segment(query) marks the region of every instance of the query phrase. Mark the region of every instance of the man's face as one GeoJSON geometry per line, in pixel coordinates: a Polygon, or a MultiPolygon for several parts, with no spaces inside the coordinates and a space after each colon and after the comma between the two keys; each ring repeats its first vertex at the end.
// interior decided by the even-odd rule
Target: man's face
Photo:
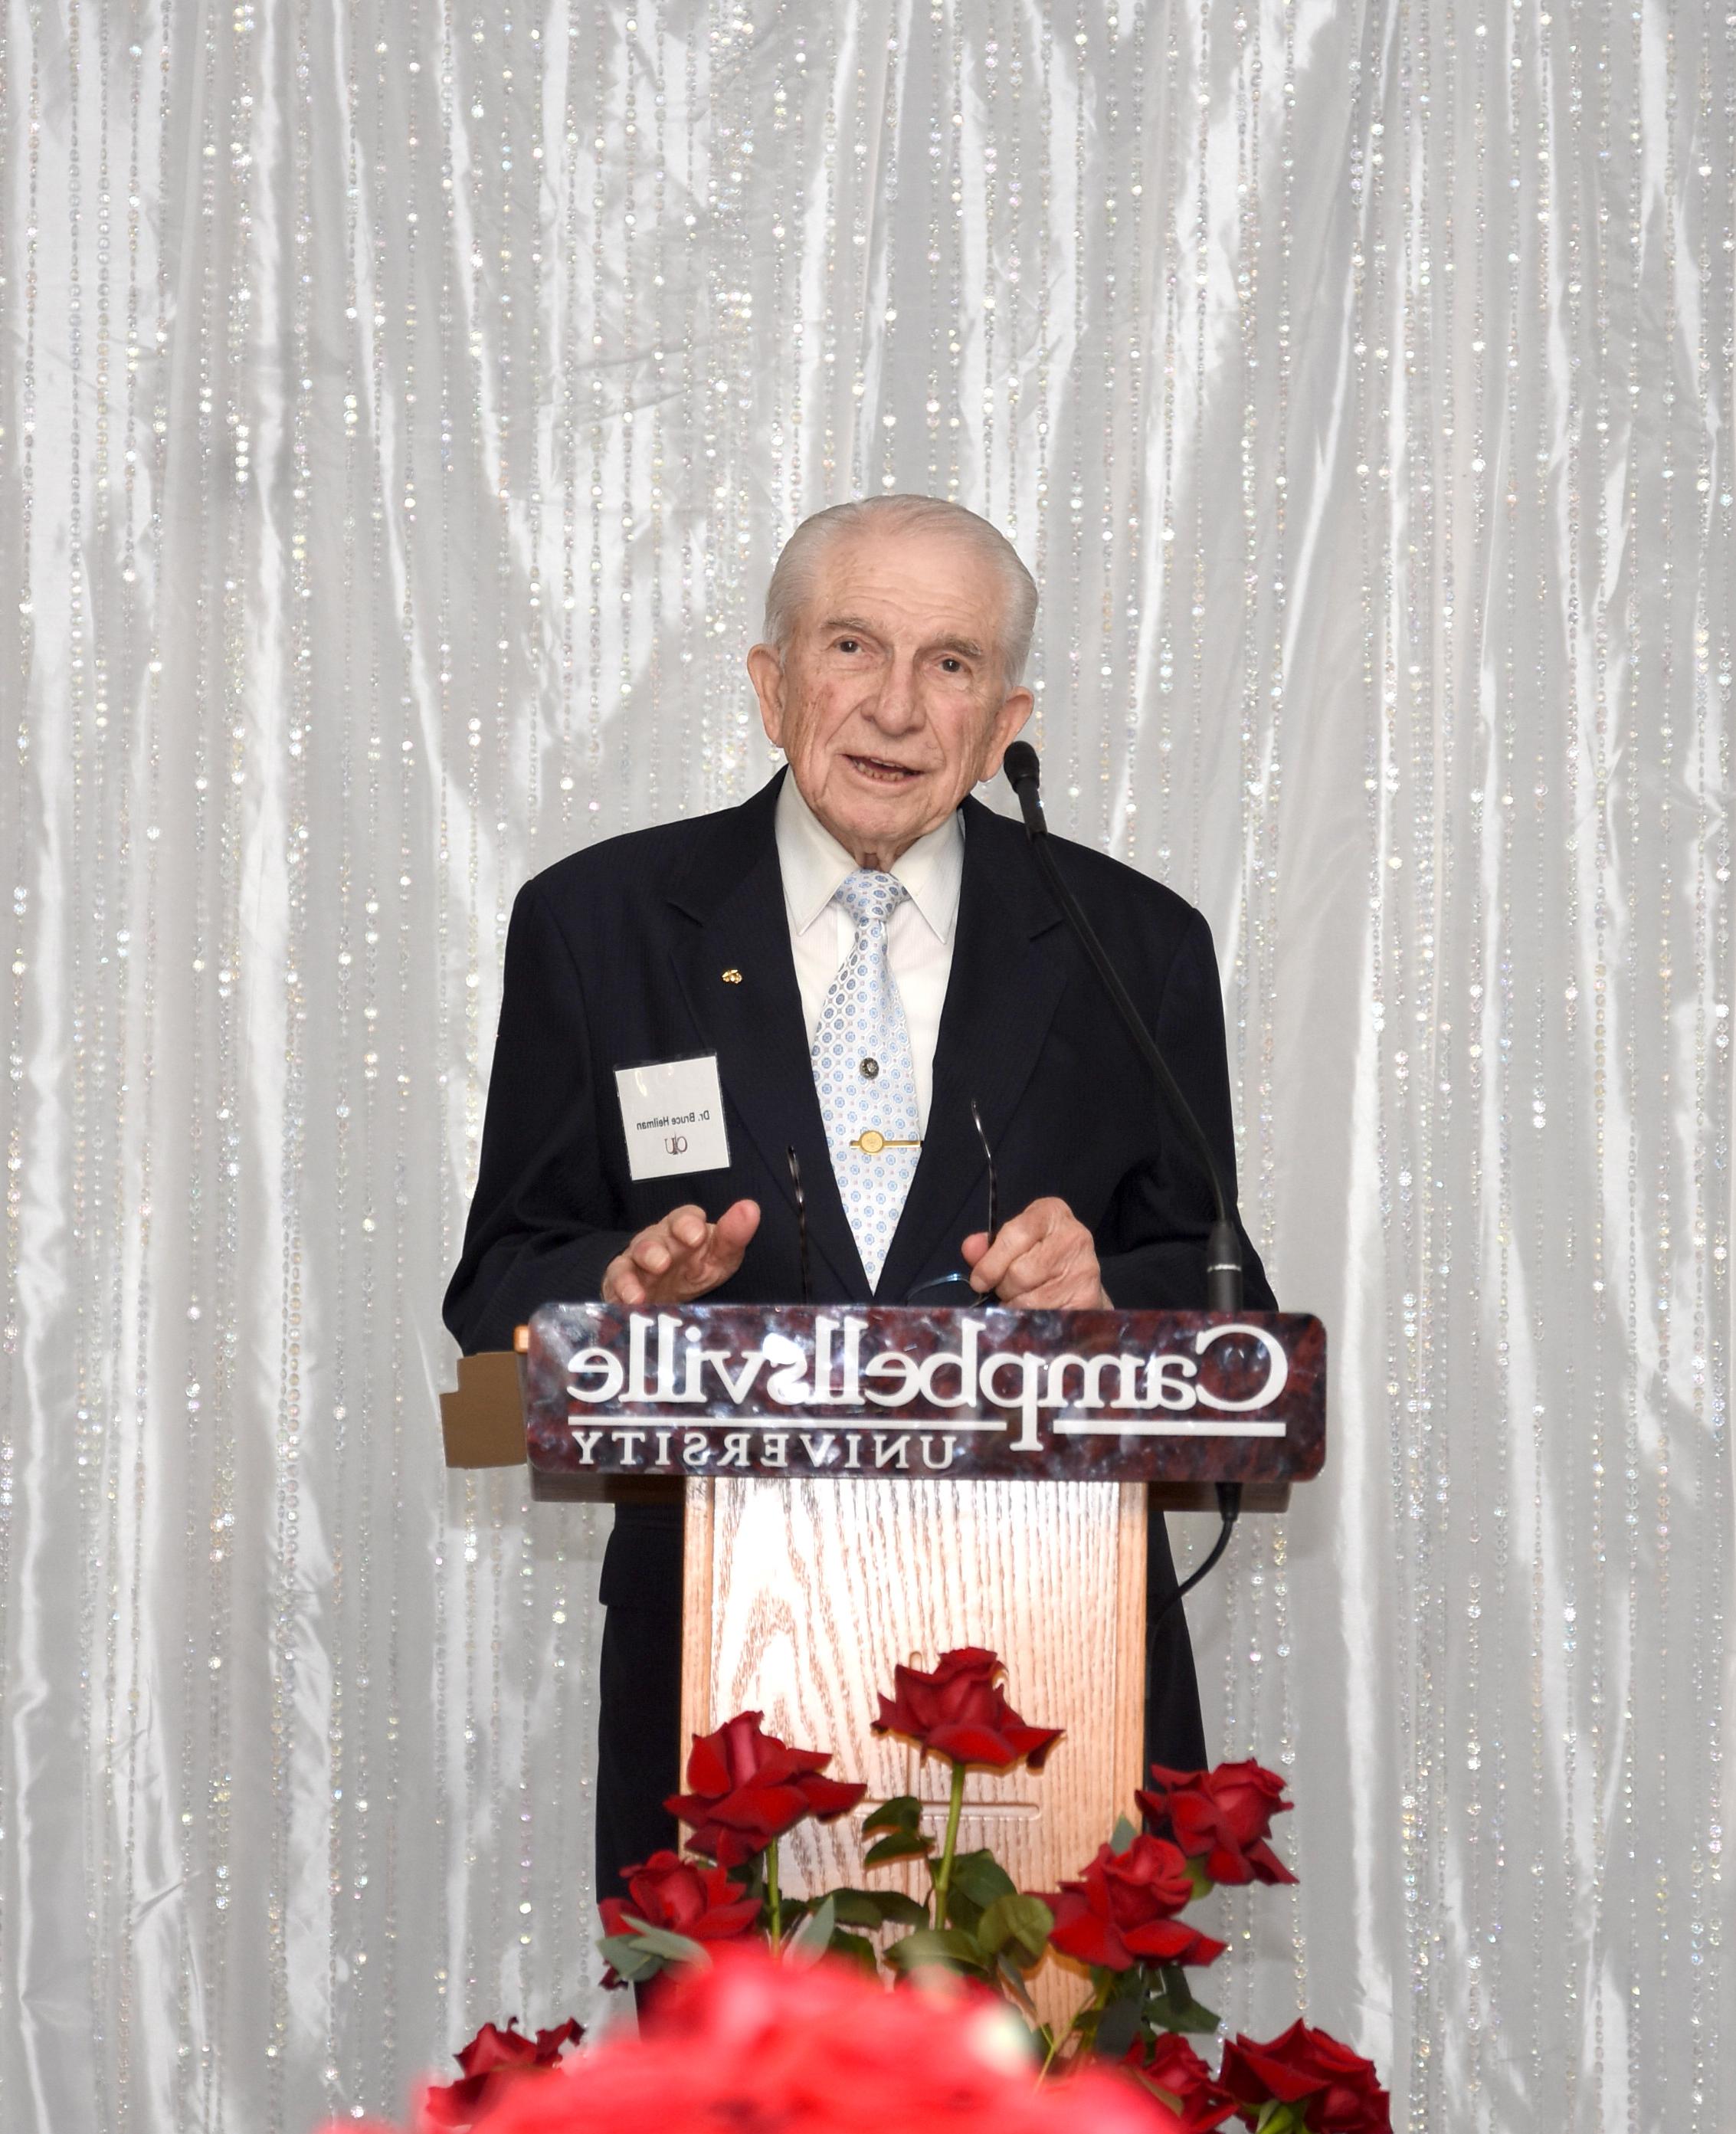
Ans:
{"type": "Polygon", "coordinates": [[[769,739],[784,750],[802,795],[817,818],[860,865],[886,868],[915,840],[947,819],[976,782],[993,776],[1033,706],[1029,690],[1005,688],[998,652],[1004,613],[1001,578],[971,544],[943,529],[840,534],[822,551],[813,590],[781,660],[773,647],[755,645],[748,661],[769,739]]]}

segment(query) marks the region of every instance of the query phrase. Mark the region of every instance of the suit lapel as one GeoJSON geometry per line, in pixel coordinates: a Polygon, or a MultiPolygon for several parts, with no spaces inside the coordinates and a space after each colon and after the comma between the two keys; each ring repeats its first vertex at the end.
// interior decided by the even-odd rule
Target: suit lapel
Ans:
{"type": "Polygon", "coordinates": [[[716,1044],[721,1084],[730,1105],[753,1140],[795,1220],[786,1151],[793,1145],[800,1163],[811,1250],[827,1259],[847,1296],[867,1297],[870,1290],[833,1175],[814,1084],[792,951],[775,834],[775,802],[782,774],[746,804],[711,819],[713,829],[670,900],[687,919],[673,952],[675,968],[696,1024],[716,1044]]]}
{"type": "Polygon", "coordinates": [[[1036,1064],[1068,977],[1061,917],[1037,876],[1022,833],[973,800],[966,800],[964,864],[952,965],[934,1060],[933,1093],[921,1155],[875,1294],[896,1301],[922,1277],[938,1239],[956,1243],[986,1221],[986,1173],[982,1149],[969,1112],[972,1098],[979,1106],[991,1149],[997,1147],[1036,1064]]]}

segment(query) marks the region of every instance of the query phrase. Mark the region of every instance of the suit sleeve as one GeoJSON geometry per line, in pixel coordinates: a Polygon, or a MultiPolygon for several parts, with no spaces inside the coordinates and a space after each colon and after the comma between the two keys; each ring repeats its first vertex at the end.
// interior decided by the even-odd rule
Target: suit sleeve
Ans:
{"type": "Polygon", "coordinates": [[[445,1322],[465,1353],[511,1347],[514,1328],[545,1301],[596,1300],[608,1264],[628,1242],[604,1173],[598,1135],[598,1106],[586,1000],[578,967],[539,888],[533,882],[518,893],[508,931],[499,1021],[486,1108],[477,1186],[467,1223],[463,1253],[444,1300],[445,1322]]]}
{"type": "MultiPolygon", "coordinates": [[[[1150,1096],[1162,1127],[1160,1161],[1130,1171],[1097,1237],[1104,1290],[1116,1306],[1129,1308],[1203,1308],[1206,1296],[1205,1252],[1213,1206],[1210,1183],[1154,1085],[1150,1096]]],[[[1213,1151],[1233,1203],[1236,1191],[1234,1136],[1221,990],[1209,927],[1196,910],[1170,967],[1152,1033],[1213,1151]]],[[[1244,1299],[1250,1310],[1276,1309],[1275,1301],[1259,1256],[1237,1214],[1244,1253],[1244,1299]]]]}

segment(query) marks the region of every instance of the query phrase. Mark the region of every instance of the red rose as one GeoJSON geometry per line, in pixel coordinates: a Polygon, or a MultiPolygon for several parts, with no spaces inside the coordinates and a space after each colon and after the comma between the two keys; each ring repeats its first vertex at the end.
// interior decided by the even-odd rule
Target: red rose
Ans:
{"type": "Polygon", "coordinates": [[[488,2023],[456,2054],[465,2078],[448,2084],[428,2086],[422,2095],[420,2121],[423,2130],[468,2130],[496,2105],[504,2092],[523,2077],[547,2070],[558,2064],[563,2046],[582,2037],[581,2026],[571,2018],[553,2029],[538,2031],[533,2040],[517,2030],[516,2019],[509,2019],[504,2030],[488,2023]]]}
{"type": "Polygon", "coordinates": [[[984,1765],[1005,1771],[1022,1760],[1034,1770],[1039,1769],[1061,1731],[1028,1726],[1008,1703],[995,1681],[1004,1668],[997,1655],[980,1649],[965,1648],[943,1654],[932,1674],[900,1665],[895,1668],[895,1697],[880,1697],[880,1713],[872,1730],[911,1738],[928,1751],[960,1765],[984,1765]]]}
{"type": "Polygon", "coordinates": [[[809,1814],[827,1821],[856,1807],[866,1787],[817,1777],[832,1759],[828,1752],[795,1749],[761,1731],[758,1711],[740,1714],[710,1736],[695,1737],[687,1769],[688,1794],[670,1797],[663,1805],[692,1829],[692,1848],[726,1867],[740,1865],[809,1814]]]}
{"type": "Polygon", "coordinates": [[[1184,1857],[1173,1844],[1142,1834],[1120,1854],[1103,1845],[1080,1881],[1063,1883],[1058,1895],[1047,1900],[1056,1921],[1049,1939],[1053,1947],[1088,1964],[1123,1972],[1144,1961],[1174,1964],[1210,1964],[1226,1946],[1182,1924],[1174,1917],[1195,1895],[1184,1857]]]}
{"type": "Polygon", "coordinates": [[[1187,2134],[1212,2134],[1236,2109],[1235,2100],[1221,2087],[1206,2063],[1179,2034],[1161,2032],[1150,2045],[1137,2039],[1126,2054],[1125,2062],[1176,2112],[1187,2134]]]}
{"type": "Polygon", "coordinates": [[[989,1996],[963,1996],[938,2002],[923,1992],[888,1992],[841,1963],[793,1970],[750,1948],[722,1949],[712,1967],[683,1972],[637,2035],[619,2030],[552,2074],[514,2084],[489,2114],[485,2134],[734,2134],[775,2125],[779,2134],[1185,2134],[1184,2122],[1139,2083],[1097,2065],[1039,2087],[1021,2026],[989,1996]]]}
{"type": "Polygon", "coordinates": [[[1138,1793],[1136,1801],[1159,1834],[1169,1838],[1191,1858],[1202,1860],[1205,1871],[1215,1884],[1242,1885],[1256,1880],[1266,1884],[1290,1884],[1297,1880],[1266,1844],[1272,1816],[1293,1806],[1283,1796],[1285,1781],[1251,1760],[1220,1765],[1208,1772],[1185,1773],[1153,1765],[1154,1789],[1138,1793]]]}
{"type": "MultiPolygon", "coordinates": [[[[745,1895],[721,1866],[700,1865],[664,1849],[644,1863],[621,1871],[629,1895],[603,1899],[598,1905],[606,1934],[632,1934],[631,1918],[700,1942],[731,1940],[753,1930],[760,1913],[760,1900],[745,1895]]],[[[611,1968],[605,1975],[603,1984],[610,1988],[626,1983],[611,1968]]]]}
{"type": "Polygon", "coordinates": [[[1279,2037],[1262,2045],[1242,2035],[1225,2045],[1220,2082],[1236,2099],[1241,2116],[1251,2127],[1257,2122],[1261,2108],[1273,2100],[1301,2109],[1302,2122],[1312,2134],[1391,2134],[1390,2098],[1381,2086],[1373,2064],[1328,2035],[1298,2021],[1279,2037]]]}

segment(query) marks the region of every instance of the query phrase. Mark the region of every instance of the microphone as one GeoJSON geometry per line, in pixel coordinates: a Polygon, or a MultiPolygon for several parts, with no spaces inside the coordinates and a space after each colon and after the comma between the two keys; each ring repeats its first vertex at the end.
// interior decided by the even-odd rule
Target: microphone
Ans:
{"type": "Polygon", "coordinates": [[[1242,1309],[1243,1272],[1241,1242],[1223,1177],[1203,1130],[1087,917],[1062,877],[1051,849],[1040,797],[1040,771],[1038,754],[1028,741],[1015,741],[1006,748],[1002,767],[1018,798],[1032,851],[1047,884],[1140,1054],[1150,1069],[1169,1107],[1209,1181],[1215,1216],[1208,1234],[1207,1259],[1208,1308],[1232,1314],[1242,1309]]]}
{"type": "MultiPolygon", "coordinates": [[[[1215,1215],[1208,1238],[1207,1304],[1213,1311],[1237,1314],[1242,1306],[1243,1268],[1241,1243],[1222,1176],[1203,1128],[1081,907],[1063,879],[1049,843],[1049,832],[1041,804],[1039,758],[1030,743],[1015,740],[1005,751],[1002,767],[1019,800],[1030,844],[1047,884],[1155,1079],[1209,1181],[1215,1215]]],[[[1237,1480],[1216,1485],[1221,1529],[1208,1553],[1188,1578],[1173,1587],[1147,1625],[1147,1665],[1158,1629],[1166,1617],[1215,1567],[1226,1550],[1242,1511],[1242,1485],[1237,1480]]]]}

